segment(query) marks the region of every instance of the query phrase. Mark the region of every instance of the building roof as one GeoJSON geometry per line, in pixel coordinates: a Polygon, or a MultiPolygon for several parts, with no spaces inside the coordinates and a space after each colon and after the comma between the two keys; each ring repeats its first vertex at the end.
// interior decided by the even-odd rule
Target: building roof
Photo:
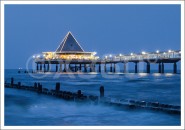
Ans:
{"type": "Polygon", "coordinates": [[[57,53],[62,52],[84,52],[84,51],[80,45],[74,37],[71,32],[68,32],[66,36],[65,36],[63,40],[60,44],[56,51],[57,53]]]}

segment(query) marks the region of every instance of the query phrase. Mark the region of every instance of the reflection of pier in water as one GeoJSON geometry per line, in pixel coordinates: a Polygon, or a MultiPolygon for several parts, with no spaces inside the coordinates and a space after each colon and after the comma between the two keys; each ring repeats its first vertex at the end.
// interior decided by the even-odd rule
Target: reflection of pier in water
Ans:
{"type": "Polygon", "coordinates": [[[138,63],[141,62],[145,62],[146,64],[146,72],[150,74],[150,65],[153,64],[158,64],[158,73],[164,73],[164,64],[167,63],[172,63],[173,65],[173,73],[177,73],[177,62],[181,60],[181,51],[176,51],[170,50],[162,52],[157,51],[155,52],[147,53],[149,52],[144,52],[137,54],[132,53],[128,55],[124,55],[120,54],[114,56],[110,55],[100,59],[96,54],[95,52],[85,52],[70,32],[69,32],[64,39],[55,52],[43,52],[43,54],[34,56],[35,64],[36,62],[36,71],[39,72],[50,72],[51,70],[51,65],[55,63],[56,67],[55,71],[58,72],[78,72],[76,71],[83,72],[95,72],[102,72],[102,68],[101,70],[102,64],[104,69],[103,72],[108,72],[107,66],[109,63],[110,67],[110,72],[116,72],[116,64],[119,63],[123,63],[123,73],[127,73],[127,63],[131,62],[136,64],[135,65],[135,73],[138,73],[138,63]],[[98,69],[96,71],[96,65],[98,65],[98,69]]]}

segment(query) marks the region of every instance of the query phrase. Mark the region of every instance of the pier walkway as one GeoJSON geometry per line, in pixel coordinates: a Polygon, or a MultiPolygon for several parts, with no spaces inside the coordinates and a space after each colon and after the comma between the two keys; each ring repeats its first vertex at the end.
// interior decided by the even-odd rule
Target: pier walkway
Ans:
{"type": "Polygon", "coordinates": [[[116,72],[116,64],[118,63],[122,63],[123,65],[123,73],[127,73],[127,63],[131,62],[135,64],[134,71],[135,69],[135,73],[138,73],[138,63],[142,62],[146,63],[146,73],[150,73],[150,65],[153,64],[157,64],[158,66],[158,73],[164,73],[165,68],[164,64],[169,63],[173,64],[173,73],[177,73],[177,64],[181,59],[181,52],[179,49],[178,51],[168,50],[169,51],[158,52],[160,51],[152,52],[147,52],[137,53],[132,53],[128,55],[119,54],[114,56],[112,55],[106,56],[102,58],[90,59],[64,59],[53,56],[51,59],[47,59],[43,56],[35,56],[34,60],[36,64],[36,72],[47,72],[51,71],[51,65],[54,64],[56,65],[56,69],[55,67],[56,72],[69,72],[67,71],[74,72],[78,72],[76,71],[85,72],[108,72],[108,70],[110,70],[110,72],[116,72]],[[110,69],[107,69],[107,65],[109,65],[110,69]],[[96,70],[96,65],[98,66],[96,70]],[[102,69],[102,65],[103,67],[105,69],[102,69]]]}

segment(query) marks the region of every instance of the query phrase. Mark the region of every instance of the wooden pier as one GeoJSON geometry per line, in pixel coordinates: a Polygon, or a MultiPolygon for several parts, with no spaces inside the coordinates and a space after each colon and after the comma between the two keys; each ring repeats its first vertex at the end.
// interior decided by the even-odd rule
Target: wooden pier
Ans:
{"type": "Polygon", "coordinates": [[[158,65],[158,73],[164,73],[165,71],[165,64],[173,64],[173,73],[177,73],[177,64],[181,59],[181,51],[169,51],[165,52],[157,52],[140,54],[133,54],[133,53],[129,55],[119,55],[112,57],[113,56],[106,57],[102,59],[94,59],[89,60],[81,59],[76,60],[72,59],[61,59],[57,58],[51,59],[40,58],[36,58],[34,59],[36,64],[36,72],[50,72],[51,70],[51,65],[56,65],[55,72],[78,72],[76,71],[83,72],[100,72],[98,73],[105,72],[113,72],[113,73],[117,72],[116,67],[118,62],[119,63],[123,64],[123,73],[127,73],[127,68],[126,68],[128,63],[131,62],[135,64],[134,70],[135,74],[139,72],[138,65],[141,61],[142,62],[146,63],[146,73],[151,73],[151,69],[150,64],[154,64],[158,65]],[[107,65],[109,65],[110,69],[107,68],[107,65]],[[104,69],[102,71],[102,65],[104,69]]]}
{"type": "Polygon", "coordinates": [[[131,62],[135,64],[134,71],[135,69],[135,73],[139,73],[138,67],[138,63],[143,62],[147,63],[146,64],[146,73],[150,73],[150,65],[153,64],[157,64],[158,66],[158,72],[160,73],[164,73],[165,68],[164,64],[168,63],[172,63],[173,65],[173,73],[177,73],[177,62],[180,61],[181,57],[181,52],[180,50],[174,51],[176,50],[160,51],[158,50],[154,52],[144,52],[144,51],[140,53],[120,54],[106,56],[101,58],[98,56],[96,56],[97,52],[85,52],[83,49],[74,37],[71,32],[68,32],[61,43],[59,45],[55,52],[42,52],[42,54],[33,55],[34,62],[36,63],[36,72],[51,72],[51,66],[55,64],[55,72],[78,72],[76,71],[85,72],[97,72],[101,73],[102,71],[106,73],[109,70],[114,73],[117,71],[116,66],[117,63],[122,63],[123,65],[122,70],[123,68],[123,73],[127,73],[127,63],[131,62]],[[107,69],[107,65],[110,65],[110,69],[107,69]],[[104,70],[100,69],[103,65],[104,70]]]}
{"type": "Polygon", "coordinates": [[[99,89],[100,95],[101,96],[93,95],[86,95],[80,90],[76,91],[78,92],[62,91],[60,88],[60,84],[58,81],[56,84],[55,89],[53,89],[49,90],[48,88],[44,88],[41,83],[34,83],[33,86],[26,86],[21,84],[21,82],[15,83],[14,82],[14,78],[11,78],[11,82],[9,83],[5,83],[5,87],[8,88],[20,89],[24,90],[31,91],[50,96],[54,96],[62,99],[67,101],[71,101],[77,103],[81,103],[85,105],[91,104],[102,105],[117,107],[124,110],[126,109],[129,110],[137,109],[135,110],[149,110],[154,111],[165,112],[171,114],[176,114],[180,115],[181,113],[181,108],[182,107],[168,104],[162,104],[158,102],[150,102],[124,99],[117,99],[109,97],[105,97],[104,94],[104,87],[102,86],[100,86],[100,91],[99,89]]]}

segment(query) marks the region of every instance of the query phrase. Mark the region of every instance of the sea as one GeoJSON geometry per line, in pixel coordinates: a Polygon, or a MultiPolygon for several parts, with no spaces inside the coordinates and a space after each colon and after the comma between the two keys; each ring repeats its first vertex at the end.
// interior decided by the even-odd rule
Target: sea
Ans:
{"type": "MultiPolygon", "coordinates": [[[[133,110],[125,109],[119,109],[112,106],[107,106],[95,104],[80,104],[73,102],[69,102],[59,98],[24,90],[9,88],[4,89],[5,102],[4,117],[5,126],[181,126],[181,116],[176,114],[172,114],[156,111],[143,110],[131,109],[133,110]]],[[[121,73],[97,73],[93,72],[84,74],[85,73],[69,73],[65,74],[59,73],[25,73],[22,69],[20,74],[17,69],[5,69],[5,82],[10,83],[12,76],[14,79],[14,83],[21,82],[22,85],[28,85],[30,86],[37,82],[41,83],[43,87],[50,89],[55,89],[56,82],[60,82],[60,90],[75,92],[81,90],[83,94],[90,94],[99,96],[99,90],[100,86],[104,86],[105,92],[105,97],[109,97],[113,99],[123,99],[153,102],[175,105],[181,105],[181,73],[174,74],[169,71],[163,74],[155,73],[145,74],[147,73],[129,73],[125,74],[121,73]]]]}

